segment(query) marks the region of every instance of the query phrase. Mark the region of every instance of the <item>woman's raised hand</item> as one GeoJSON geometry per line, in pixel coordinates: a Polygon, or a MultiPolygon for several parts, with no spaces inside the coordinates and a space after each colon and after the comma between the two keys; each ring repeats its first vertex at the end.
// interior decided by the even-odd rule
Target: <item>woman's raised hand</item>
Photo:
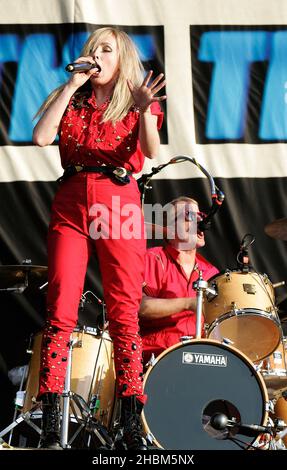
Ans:
{"type": "Polygon", "coordinates": [[[167,98],[166,95],[160,96],[155,96],[165,85],[167,81],[163,80],[164,74],[162,73],[157,76],[154,80],[150,82],[153,72],[152,70],[148,72],[141,85],[137,87],[127,78],[127,83],[130,91],[133,97],[135,104],[141,112],[145,112],[148,109],[152,102],[156,102],[163,101],[167,98]]]}

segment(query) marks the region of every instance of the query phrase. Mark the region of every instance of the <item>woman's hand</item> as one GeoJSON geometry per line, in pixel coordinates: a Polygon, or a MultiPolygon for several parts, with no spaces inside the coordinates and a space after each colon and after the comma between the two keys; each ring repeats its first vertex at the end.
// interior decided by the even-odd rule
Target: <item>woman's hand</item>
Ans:
{"type": "MultiPolygon", "coordinates": [[[[77,89],[83,85],[95,72],[96,64],[95,67],[87,71],[83,72],[72,72],[68,84],[77,89]]],[[[91,64],[95,64],[95,60],[90,56],[86,56],[88,57],[80,57],[74,62],[77,63],[90,62],[91,64]]]]}
{"type": "Polygon", "coordinates": [[[151,69],[147,74],[141,86],[137,87],[127,78],[127,83],[130,91],[132,95],[136,106],[139,108],[140,112],[144,112],[148,110],[152,102],[158,101],[162,101],[166,99],[166,95],[160,96],[159,97],[155,96],[166,84],[165,80],[162,81],[164,74],[162,73],[160,74],[149,84],[153,72],[151,69]]]}

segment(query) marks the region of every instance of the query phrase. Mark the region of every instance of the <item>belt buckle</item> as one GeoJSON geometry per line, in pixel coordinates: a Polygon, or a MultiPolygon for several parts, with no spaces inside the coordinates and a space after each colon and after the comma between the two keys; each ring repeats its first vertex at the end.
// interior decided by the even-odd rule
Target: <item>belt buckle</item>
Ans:
{"type": "Polygon", "coordinates": [[[112,172],[114,176],[117,180],[123,184],[125,184],[129,183],[130,180],[128,174],[127,175],[127,170],[123,167],[116,167],[112,172]]]}
{"type": "Polygon", "coordinates": [[[80,165],[75,165],[74,168],[77,173],[81,172],[82,171],[84,167],[80,165]]]}
{"type": "Polygon", "coordinates": [[[116,167],[113,171],[113,173],[116,177],[125,178],[127,175],[127,170],[123,167],[116,167]]]}

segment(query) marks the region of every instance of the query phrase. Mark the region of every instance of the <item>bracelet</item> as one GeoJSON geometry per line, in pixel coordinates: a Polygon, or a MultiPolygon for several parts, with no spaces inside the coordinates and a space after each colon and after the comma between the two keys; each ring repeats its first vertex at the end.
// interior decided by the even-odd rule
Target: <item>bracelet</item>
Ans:
{"type": "Polygon", "coordinates": [[[150,113],[150,106],[149,104],[147,108],[142,108],[138,106],[135,105],[135,107],[136,111],[140,113],[141,114],[143,114],[147,112],[148,110],[150,113]]]}

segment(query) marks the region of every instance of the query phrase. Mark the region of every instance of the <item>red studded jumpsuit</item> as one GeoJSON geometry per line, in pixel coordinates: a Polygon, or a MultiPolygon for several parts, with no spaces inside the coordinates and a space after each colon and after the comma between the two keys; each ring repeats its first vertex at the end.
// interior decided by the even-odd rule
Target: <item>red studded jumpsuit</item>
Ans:
{"type": "MultiPolygon", "coordinates": [[[[125,185],[118,183],[102,173],[89,173],[81,172],[62,182],[54,199],[48,235],[48,273],[47,320],[43,333],[39,388],[38,398],[45,392],[63,393],[70,336],[77,323],[79,302],[83,289],[88,260],[92,250],[96,249],[102,278],[103,288],[109,323],[109,332],[113,341],[117,387],[117,395],[121,397],[135,395],[140,401],[145,402],[142,387],[142,349],[140,337],[138,333],[138,310],[142,295],[142,290],[146,244],[144,236],[144,225],[140,205],[140,197],[135,179],[130,176],[130,183],[125,185]],[[96,207],[105,207],[108,235],[100,237],[90,236],[99,229],[96,207]],[[137,227],[132,237],[120,230],[124,227],[128,233],[130,210],[137,208],[137,227]]],[[[133,107],[125,118],[114,126],[110,122],[101,123],[102,115],[108,104],[97,107],[94,93],[88,98],[80,101],[72,98],[62,119],[59,140],[62,168],[72,165],[100,166],[104,164],[124,167],[128,170],[137,173],[142,169],[144,158],[139,146],[138,134],[139,128],[139,113],[133,107]]],[[[158,116],[158,129],[162,123],[163,115],[158,104],[152,103],[151,112],[158,116]]]]}

